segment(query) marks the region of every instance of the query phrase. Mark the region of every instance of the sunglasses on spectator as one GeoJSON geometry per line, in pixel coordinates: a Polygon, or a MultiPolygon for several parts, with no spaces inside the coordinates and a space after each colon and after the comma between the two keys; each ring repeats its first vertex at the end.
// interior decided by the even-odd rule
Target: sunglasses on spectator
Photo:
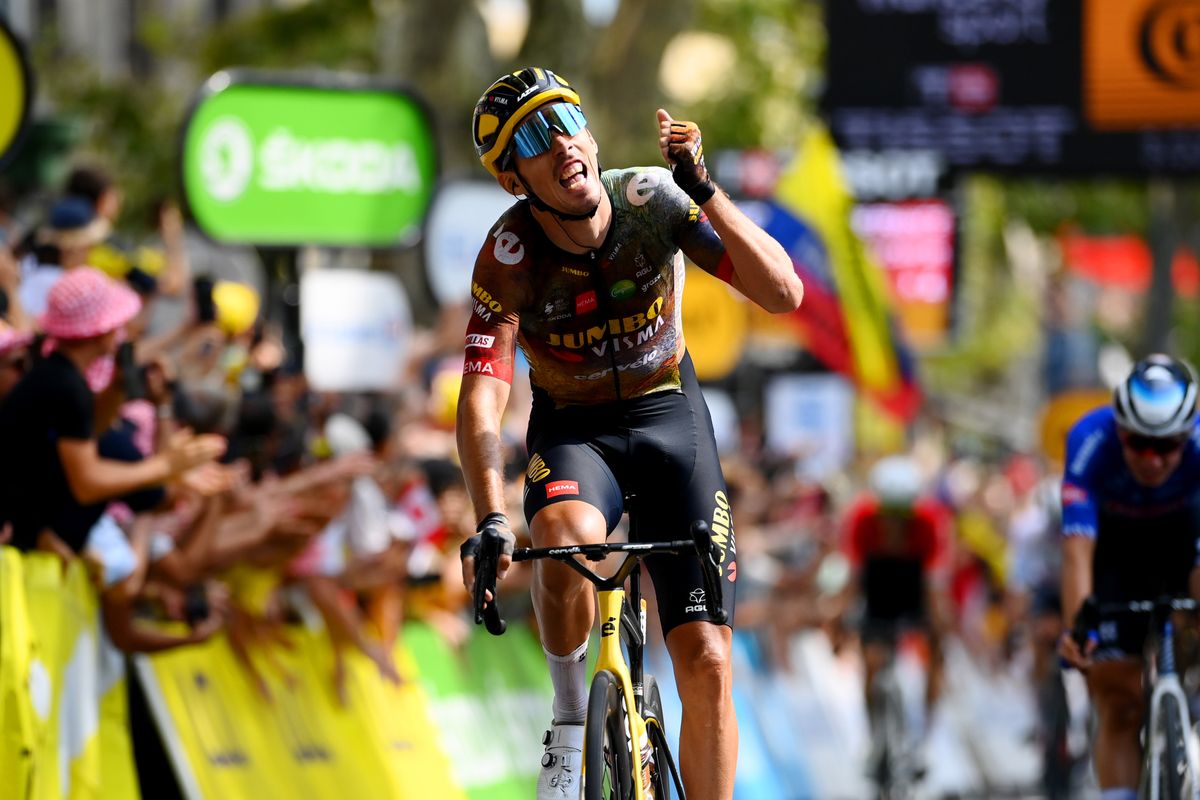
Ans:
{"type": "Polygon", "coordinates": [[[515,153],[523,158],[532,158],[548,151],[552,143],[552,134],[556,131],[567,136],[573,136],[582,130],[587,126],[587,120],[579,106],[571,103],[556,103],[541,108],[529,115],[514,132],[513,139],[515,153]]]}
{"type": "Polygon", "coordinates": [[[1122,439],[1123,445],[1132,452],[1141,454],[1152,453],[1159,455],[1167,455],[1175,453],[1183,447],[1191,436],[1187,435],[1165,438],[1145,436],[1138,434],[1126,434],[1122,439]]]}

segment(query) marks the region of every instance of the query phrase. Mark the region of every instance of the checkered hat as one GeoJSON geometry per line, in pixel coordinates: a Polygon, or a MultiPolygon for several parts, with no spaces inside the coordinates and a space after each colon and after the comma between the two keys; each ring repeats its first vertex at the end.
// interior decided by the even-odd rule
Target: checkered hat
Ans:
{"type": "Polygon", "coordinates": [[[50,289],[47,299],[47,308],[41,319],[41,327],[49,337],[67,340],[89,338],[106,334],[121,327],[138,313],[142,302],[134,291],[110,278],[99,270],[91,267],[80,267],[66,272],[50,289]]]}

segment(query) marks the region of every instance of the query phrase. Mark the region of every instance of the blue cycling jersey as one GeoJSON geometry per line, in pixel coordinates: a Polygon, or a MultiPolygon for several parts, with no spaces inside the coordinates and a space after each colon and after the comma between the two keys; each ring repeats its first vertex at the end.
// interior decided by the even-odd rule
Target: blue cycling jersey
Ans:
{"type": "Polygon", "coordinates": [[[1200,435],[1195,427],[1185,447],[1179,466],[1162,486],[1148,487],[1137,482],[1126,465],[1121,449],[1114,413],[1111,407],[1104,407],[1089,413],[1073,426],[1067,437],[1066,462],[1062,489],[1063,535],[1096,538],[1102,518],[1118,524],[1174,515],[1196,504],[1200,499],[1200,435]]]}

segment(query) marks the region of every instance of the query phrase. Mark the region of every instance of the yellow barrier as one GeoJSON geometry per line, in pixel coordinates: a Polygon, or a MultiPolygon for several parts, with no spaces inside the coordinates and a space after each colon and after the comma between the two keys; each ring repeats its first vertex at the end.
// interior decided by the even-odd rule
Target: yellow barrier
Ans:
{"type": "Polygon", "coordinates": [[[111,798],[126,800],[139,797],[133,770],[128,726],[125,718],[123,661],[101,635],[97,598],[81,561],[72,562],[65,570],[55,556],[40,553],[22,556],[10,548],[0,546],[0,771],[6,788],[18,787],[13,796],[41,800],[111,798]]]}
{"type": "Polygon", "coordinates": [[[278,672],[267,669],[270,700],[259,694],[224,639],[136,659],[137,670],[186,797],[258,800],[269,797],[317,798],[334,797],[395,798],[399,800],[465,800],[466,795],[455,785],[438,734],[431,723],[414,665],[401,646],[397,648],[398,666],[406,682],[396,687],[382,681],[375,666],[355,652],[348,653],[347,706],[338,705],[332,688],[333,655],[325,636],[302,629],[290,630],[293,650],[280,650],[278,672]]]}

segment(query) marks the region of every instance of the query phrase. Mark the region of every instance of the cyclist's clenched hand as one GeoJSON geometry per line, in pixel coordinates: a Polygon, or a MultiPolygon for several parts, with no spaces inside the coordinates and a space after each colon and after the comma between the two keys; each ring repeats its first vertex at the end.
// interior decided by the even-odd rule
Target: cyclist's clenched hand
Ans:
{"type": "Polygon", "coordinates": [[[704,160],[701,132],[694,122],[674,120],[666,110],[660,108],[657,112],[660,132],[659,143],[664,159],[670,164],[674,180],[697,205],[703,205],[715,194],[715,187],[708,173],[704,160]]]}
{"type": "Polygon", "coordinates": [[[1075,639],[1072,631],[1064,631],[1059,640],[1058,653],[1066,664],[1082,672],[1086,673],[1092,664],[1092,656],[1097,646],[1097,642],[1094,637],[1087,640],[1082,648],[1075,639]]]}
{"type": "MultiPolygon", "coordinates": [[[[480,553],[483,532],[489,529],[500,535],[503,541],[502,551],[496,565],[496,580],[503,580],[510,566],[516,539],[510,528],[506,515],[498,512],[491,512],[477,525],[477,533],[463,542],[460,548],[464,586],[473,597],[476,572],[476,562],[480,553]]],[[[493,599],[490,593],[484,599],[489,601],[493,599]]]]}

